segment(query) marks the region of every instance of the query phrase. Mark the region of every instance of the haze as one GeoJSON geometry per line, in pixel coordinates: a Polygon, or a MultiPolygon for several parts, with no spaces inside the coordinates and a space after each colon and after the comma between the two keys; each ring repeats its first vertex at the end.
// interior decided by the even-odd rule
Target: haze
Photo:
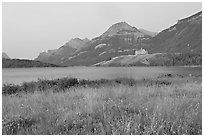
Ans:
{"type": "Polygon", "coordinates": [[[10,58],[33,59],[37,57],[40,52],[46,51],[49,49],[54,49],[58,48],[67,42],[72,38],[87,38],[91,39],[101,35],[105,31],[113,24],[118,22],[125,21],[132,26],[145,29],[151,31],[159,32],[168,27],[175,24],[178,20],[189,16],[202,10],[202,2],[188,3],[181,3],[175,2],[177,3],[2,3],[2,31],[3,29],[2,37],[2,50],[7,53],[10,58]]]}

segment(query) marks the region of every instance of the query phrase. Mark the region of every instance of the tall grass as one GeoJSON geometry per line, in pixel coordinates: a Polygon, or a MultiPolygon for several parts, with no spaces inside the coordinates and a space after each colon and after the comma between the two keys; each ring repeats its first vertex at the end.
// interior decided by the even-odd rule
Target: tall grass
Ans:
{"type": "Polygon", "coordinates": [[[55,93],[50,88],[47,95],[45,92],[39,92],[23,94],[21,97],[15,96],[3,96],[2,103],[3,134],[53,134],[117,134],[156,134],[202,134],[202,92],[200,83],[190,82],[191,83],[176,84],[157,86],[153,85],[147,86],[123,86],[125,85],[95,88],[85,88],[83,87],[66,89],[66,92],[61,92],[55,93]]]}
{"type": "Polygon", "coordinates": [[[157,86],[170,85],[176,83],[185,83],[191,81],[201,81],[203,77],[198,76],[194,76],[188,77],[176,74],[166,74],[162,75],[157,77],[158,78],[147,79],[143,79],[137,80],[129,78],[124,78],[108,79],[90,80],[73,78],[67,77],[48,80],[50,79],[38,79],[37,81],[25,82],[20,85],[12,84],[13,83],[3,84],[2,90],[2,94],[5,95],[16,95],[28,93],[41,92],[46,92],[47,94],[47,91],[51,90],[55,92],[63,92],[67,91],[67,89],[71,88],[82,87],[86,87],[97,88],[111,86],[116,86],[120,85],[131,86],[143,85],[144,86],[153,86],[153,85],[157,86]]]}
{"type": "Polygon", "coordinates": [[[149,79],[145,80],[136,80],[128,78],[120,78],[108,80],[109,79],[91,80],[81,79],[65,77],[65,78],[49,80],[47,79],[38,79],[38,81],[26,82],[25,81],[22,85],[8,84],[4,84],[2,90],[2,94],[5,95],[15,95],[29,93],[33,93],[37,91],[46,92],[49,90],[51,90],[55,92],[63,92],[70,88],[77,87],[90,87],[95,88],[111,86],[122,85],[134,86],[138,84],[157,85],[168,85],[172,83],[165,80],[159,81],[161,80],[153,80],[149,79]]]}

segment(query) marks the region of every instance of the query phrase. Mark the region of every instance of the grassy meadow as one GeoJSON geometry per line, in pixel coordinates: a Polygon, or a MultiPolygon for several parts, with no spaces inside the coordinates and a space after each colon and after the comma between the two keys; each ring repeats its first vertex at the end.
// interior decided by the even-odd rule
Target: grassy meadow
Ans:
{"type": "Polygon", "coordinates": [[[86,80],[78,80],[73,78],[69,78],[50,80],[39,80],[36,82],[28,82],[21,85],[8,84],[3,86],[2,105],[2,133],[7,135],[12,134],[52,135],[77,135],[79,134],[84,135],[88,134],[103,135],[122,135],[144,135],[156,135],[165,134],[169,135],[198,134],[202,134],[202,76],[185,76],[169,74],[165,74],[153,79],[147,79],[137,80],[129,79],[99,80],[92,81],[86,80]]]}

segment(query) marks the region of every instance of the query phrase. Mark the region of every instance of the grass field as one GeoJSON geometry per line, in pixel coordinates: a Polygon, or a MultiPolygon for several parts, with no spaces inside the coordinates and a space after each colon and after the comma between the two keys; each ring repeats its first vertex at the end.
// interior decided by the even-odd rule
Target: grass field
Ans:
{"type": "Polygon", "coordinates": [[[43,92],[21,92],[21,94],[15,95],[14,94],[2,96],[2,130],[3,134],[30,134],[34,135],[67,134],[103,134],[116,134],[114,135],[123,134],[127,135],[134,134],[156,134],[166,134],[170,135],[173,134],[177,135],[186,134],[202,134],[202,89],[201,78],[193,77],[183,77],[168,75],[159,77],[156,82],[153,80],[142,80],[142,82],[135,81],[131,84],[128,83],[131,81],[114,84],[111,84],[99,86],[84,86],[70,87],[63,90],[63,92],[54,92],[55,88],[48,88],[43,92]]]}

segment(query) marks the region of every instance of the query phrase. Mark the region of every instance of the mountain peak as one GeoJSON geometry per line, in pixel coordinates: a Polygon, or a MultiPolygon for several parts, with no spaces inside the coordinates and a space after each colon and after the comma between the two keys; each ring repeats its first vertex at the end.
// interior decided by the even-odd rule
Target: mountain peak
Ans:
{"type": "Polygon", "coordinates": [[[111,27],[114,26],[130,26],[131,27],[127,22],[123,21],[121,22],[119,22],[112,25],[111,27]]]}
{"type": "Polygon", "coordinates": [[[117,34],[118,32],[123,31],[127,31],[138,32],[138,30],[134,27],[131,26],[127,23],[123,21],[124,22],[119,22],[114,24],[110,27],[109,28],[108,30],[101,35],[101,37],[109,37],[117,34]]]}

